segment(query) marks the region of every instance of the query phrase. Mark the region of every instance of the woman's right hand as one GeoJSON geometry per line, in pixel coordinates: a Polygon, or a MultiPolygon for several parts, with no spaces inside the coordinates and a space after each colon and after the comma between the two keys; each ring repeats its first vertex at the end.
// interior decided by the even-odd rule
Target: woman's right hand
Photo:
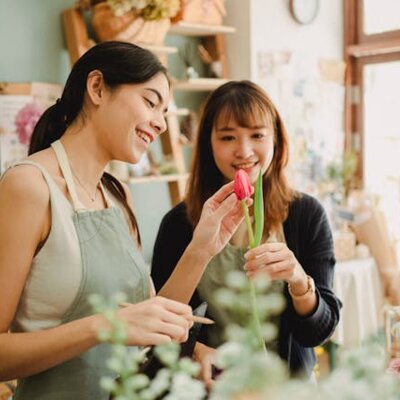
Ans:
{"type": "MultiPolygon", "coordinates": [[[[200,219],[194,231],[191,245],[206,254],[209,258],[214,256],[220,252],[227,244],[243,220],[243,214],[241,201],[239,201],[234,193],[234,181],[224,185],[205,202],[203,208],[200,219]]],[[[248,198],[246,201],[248,205],[252,205],[252,199],[248,198]]]]}
{"type": "MultiPolygon", "coordinates": [[[[144,301],[121,308],[117,312],[117,316],[127,323],[128,345],[139,346],[144,346],[164,344],[172,341],[179,342],[185,342],[188,338],[188,333],[193,323],[184,316],[192,315],[192,311],[191,306],[162,297],[156,296],[144,301]]],[[[97,328],[98,330],[105,329],[104,325],[97,328]]]]}

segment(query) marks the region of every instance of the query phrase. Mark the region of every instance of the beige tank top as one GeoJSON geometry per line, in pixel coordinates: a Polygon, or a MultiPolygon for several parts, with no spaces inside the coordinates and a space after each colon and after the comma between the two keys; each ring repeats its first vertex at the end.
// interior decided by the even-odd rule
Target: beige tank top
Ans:
{"type": "Polygon", "coordinates": [[[81,259],[78,240],[72,218],[74,211],[71,205],[48,172],[40,165],[31,161],[24,161],[14,165],[28,164],[36,167],[41,171],[49,189],[51,209],[51,228],[48,238],[33,260],[12,326],[12,331],[17,332],[35,331],[49,328],[59,325],[62,317],[71,304],[77,293],[81,278],[81,259]]]}

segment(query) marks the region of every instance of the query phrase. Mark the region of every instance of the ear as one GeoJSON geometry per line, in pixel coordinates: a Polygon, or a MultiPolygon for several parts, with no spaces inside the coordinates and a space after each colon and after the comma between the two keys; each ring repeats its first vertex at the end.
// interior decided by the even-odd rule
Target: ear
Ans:
{"type": "Polygon", "coordinates": [[[87,78],[86,87],[88,95],[90,99],[94,105],[100,105],[105,95],[105,85],[103,75],[101,71],[97,70],[92,70],[89,74],[87,78]]]}

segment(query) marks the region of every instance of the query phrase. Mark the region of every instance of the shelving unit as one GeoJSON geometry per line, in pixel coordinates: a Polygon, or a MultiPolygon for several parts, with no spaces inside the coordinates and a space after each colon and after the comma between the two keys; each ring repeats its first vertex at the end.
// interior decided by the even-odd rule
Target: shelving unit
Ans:
{"type": "Polygon", "coordinates": [[[181,91],[211,91],[217,88],[228,81],[228,79],[210,78],[197,78],[193,79],[174,81],[173,86],[174,90],[181,91]]]}
{"type": "MultiPolygon", "coordinates": [[[[202,78],[183,80],[173,80],[173,91],[200,92],[211,91],[228,81],[229,71],[225,50],[224,35],[236,32],[234,28],[229,26],[209,25],[180,21],[170,27],[168,34],[195,37],[201,37],[201,42],[208,52],[213,60],[221,62],[222,74],[221,79],[213,78],[202,78]]],[[[182,145],[180,141],[180,134],[179,117],[190,114],[190,110],[183,108],[169,111],[166,116],[168,132],[160,137],[163,155],[173,158],[177,173],[168,175],[161,175],[129,178],[126,183],[133,184],[139,184],[161,182],[168,183],[172,206],[177,204],[183,197],[188,176],[186,171],[182,145]]],[[[76,8],[70,8],[62,12],[64,29],[67,46],[72,64],[95,43],[88,35],[88,31],[81,11],[76,8]]],[[[136,43],[141,46],[148,49],[158,56],[163,63],[167,64],[167,56],[178,52],[177,47],[167,46],[158,46],[136,43]]]]}

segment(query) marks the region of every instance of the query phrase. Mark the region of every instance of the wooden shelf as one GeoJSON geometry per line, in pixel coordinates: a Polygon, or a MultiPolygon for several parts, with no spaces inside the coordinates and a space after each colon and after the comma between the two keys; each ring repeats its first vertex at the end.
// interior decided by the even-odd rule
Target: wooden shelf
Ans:
{"type": "Polygon", "coordinates": [[[234,33],[237,30],[233,27],[220,25],[208,25],[192,23],[187,22],[183,21],[179,21],[178,23],[172,25],[168,32],[170,34],[184,35],[191,36],[210,36],[220,34],[234,33]]]}
{"type": "Polygon", "coordinates": [[[223,84],[229,81],[228,79],[206,78],[195,78],[197,79],[192,79],[181,81],[175,81],[173,84],[173,89],[183,91],[211,91],[217,88],[223,84]]]}
{"type": "Polygon", "coordinates": [[[179,109],[168,111],[166,114],[167,118],[169,116],[185,116],[189,115],[190,111],[189,109],[185,108],[177,108],[179,109]]]}
{"type": "Polygon", "coordinates": [[[178,49],[175,47],[167,46],[149,45],[151,44],[136,43],[137,45],[150,51],[155,54],[173,54],[178,52],[178,49]]]}
{"type": "Polygon", "coordinates": [[[139,177],[133,177],[127,180],[126,183],[130,184],[147,183],[170,182],[184,181],[188,179],[189,175],[190,174],[168,174],[164,175],[154,175],[139,177]]]}

